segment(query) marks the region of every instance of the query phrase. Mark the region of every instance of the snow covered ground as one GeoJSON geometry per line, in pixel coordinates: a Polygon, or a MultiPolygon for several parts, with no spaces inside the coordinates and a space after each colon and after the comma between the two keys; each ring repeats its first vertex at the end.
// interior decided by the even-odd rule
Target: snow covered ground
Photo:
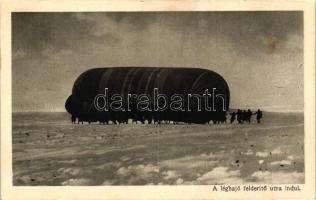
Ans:
{"type": "Polygon", "coordinates": [[[190,125],[184,124],[180,125],[166,124],[159,125],[147,124],[109,125],[90,124],[71,124],[70,117],[67,113],[13,113],[13,185],[145,185],[149,184],[158,185],[166,185],[187,184],[192,185],[215,184],[240,184],[259,183],[275,184],[304,183],[304,126],[303,113],[265,113],[261,124],[257,124],[253,118],[253,124],[190,125]]]}

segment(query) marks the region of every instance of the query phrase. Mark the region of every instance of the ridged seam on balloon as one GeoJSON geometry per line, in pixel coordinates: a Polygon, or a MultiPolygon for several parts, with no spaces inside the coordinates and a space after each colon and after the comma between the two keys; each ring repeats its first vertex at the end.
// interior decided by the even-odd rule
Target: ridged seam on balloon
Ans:
{"type": "Polygon", "coordinates": [[[143,91],[147,94],[148,94],[147,90],[148,91],[149,84],[150,84],[152,80],[155,80],[153,78],[154,74],[160,70],[159,68],[155,68],[150,75],[147,80],[146,87],[145,86],[145,91],[143,91]]]}
{"type": "Polygon", "coordinates": [[[107,87],[108,87],[108,83],[109,79],[112,74],[114,70],[113,68],[106,68],[101,77],[99,84],[99,94],[104,94],[106,86],[107,87]]]}
{"type": "Polygon", "coordinates": [[[129,81],[128,80],[132,77],[134,77],[130,75],[135,72],[133,71],[136,71],[136,69],[137,68],[133,67],[129,69],[128,70],[126,74],[125,72],[125,75],[123,83],[121,89],[121,93],[120,93],[123,97],[125,93],[125,88],[128,82],[129,84],[129,81]]]}
{"type": "Polygon", "coordinates": [[[166,80],[168,76],[173,70],[169,68],[165,68],[163,69],[157,74],[153,89],[156,88],[158,89],[158,92],[162,92],[163,94],[164,90],[165,80],[166,80]]]}
{"type": "Polygon", "coordinates": [[[102,78],[104,71],[107,71],[107,69],[102,68],[98,68],[93,72],[97,75],[95,75],[91,77],[90,76],[89,82],[88,84],[92,87],[89,87],[89,89],[94,91],[93,93],[92,91],[92,96],[90,96],[91,100],[93,101],[96,95],[99,94],[99,90],[98,86],[100,85],[100,82],[102,78]],[[90,82],[95,84],[90,85],[90,82]]]}
{"type": "MultiPolygon", "coordinates": [[[[128,85],[127,90],[126,88],[126,93],[129,94],[134,94],[135,90],[138,87],[138,83],[137,86],[136,86],[133,84],[135,80],[135,78],[141,74],[141,73],[145,70],[140,67],[136,67],[133,69],[135,69],[131,75],[131,76],[127,85],[128,85]]],[[[137,82],[136,83],[141,80],[138,80],[136,79],[137,82]]]]}
{"type": "Polygon", "coordinates": [[[149,68],[145,68],[143,74],[140,79],[137,86],[137,94],[144,93],[142,92],[146,89],[146,85],[142,84],[143,83],[146,81],[147,84],[148,78],[153,71],[154,69],[149,68]],[[143,86],[143,90],[142,88],[143,86]]]}
{"type": "Polygon", "coordinates": [[[192,85],[191,91],[194,92],[204,92],[206,88],[207,89],[211,89],[212,90],[214,88],[221,90],[223,89],[226,91],[221,91],[226,93],[228,88],[228,86],[225,80],[218,74],[212,71],[211,72],[213,73],[211,73],[208,71],[206,72],[208,76],[203,76],[199,77],[199,79],[193,87],[192,85]],[[207,78],[205,79],[204,79],[207,84],[205,85],[199,86],[199,84],[204,83],[203,78],[207,78]],[[224,89],[222,86],[224,82],[224,89]],[[218,84],[221,87],[217,87],[218,84]]]}
{"type": "Polygon", "coordinates": [[[207,71],[206,71],[202,73],[197,77],[192,85],[192,86],[189,91],[191,92],[189,93],[192,93],[194,88],[196,87],[197,83],[199,83],[200,79],[206,74],[207,74],[207,71]]]}

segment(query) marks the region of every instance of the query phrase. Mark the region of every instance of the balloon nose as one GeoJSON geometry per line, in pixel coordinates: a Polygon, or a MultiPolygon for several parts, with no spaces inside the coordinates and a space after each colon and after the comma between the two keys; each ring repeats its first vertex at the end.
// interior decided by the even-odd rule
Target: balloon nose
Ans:
{"type": "Polygon", "coordinates": [[[73,114],[74,112],[73,107],[74,107],[73,103],[74,104],[72,99],[72,95],[70,95],[67,99],[65,103],[65,109],[66,109],[68,113],[73,114]]]}

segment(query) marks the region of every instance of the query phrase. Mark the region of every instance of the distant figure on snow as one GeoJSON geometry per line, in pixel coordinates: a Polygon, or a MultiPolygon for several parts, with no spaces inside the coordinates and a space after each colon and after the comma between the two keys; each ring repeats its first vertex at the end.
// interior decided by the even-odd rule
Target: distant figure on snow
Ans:
{"type": "Polygon", "coordinates": [[[251,123],[251,118],[253,113],[252,113],[250,109],[248,109],[247,112],[247,116],[246,121],[249,123],[251,123]]]}
{"type": "Polygon", "coordinates": [[[237,120],[239,124],[242,123],[242,112],[239,108],[237,111],[237,120]]]}
{"type": "Polygon", "coordinates": [[[242,115],[242,122],[243,124],[246,120],[247,122],[247,114],[246,110],[243,110],[242,113],[241,117],[242,115]]]}
{"type": "Polygon", "coordinates": [[[259,108],[255,114],[257,114],[256,118],[257,120],[257,124],[258,122],[259,124],[262,117],[262,112],[259,108]]]}
{"type": "Polygon", "coordinates": [[[231,115],[231,119],[230,117],[230,123],[233,123],[235,121],[236,117],[236,113],[234,112],[229,114],[231,115]]]}

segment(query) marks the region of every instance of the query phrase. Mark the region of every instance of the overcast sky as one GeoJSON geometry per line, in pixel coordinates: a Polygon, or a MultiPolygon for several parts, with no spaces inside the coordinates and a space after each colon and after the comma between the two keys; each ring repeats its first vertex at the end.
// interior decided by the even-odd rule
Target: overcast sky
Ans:
{"type": "Polygon", "coordinates": [[[157,12],[146,13],[12,13],[12,41],[13,111],[20,111],[34,110],[39,111],[64,111],[64,105],[66,98],[70,95],[74,80],[83,72],[88,69],[98,67],[133,66],[184,67],[196,67],[210,69],[222,75],[228,83],[231,93],[231,108],[261,108],[266,110],[293,111],[303,110],[303,12],[157,12]]]}

